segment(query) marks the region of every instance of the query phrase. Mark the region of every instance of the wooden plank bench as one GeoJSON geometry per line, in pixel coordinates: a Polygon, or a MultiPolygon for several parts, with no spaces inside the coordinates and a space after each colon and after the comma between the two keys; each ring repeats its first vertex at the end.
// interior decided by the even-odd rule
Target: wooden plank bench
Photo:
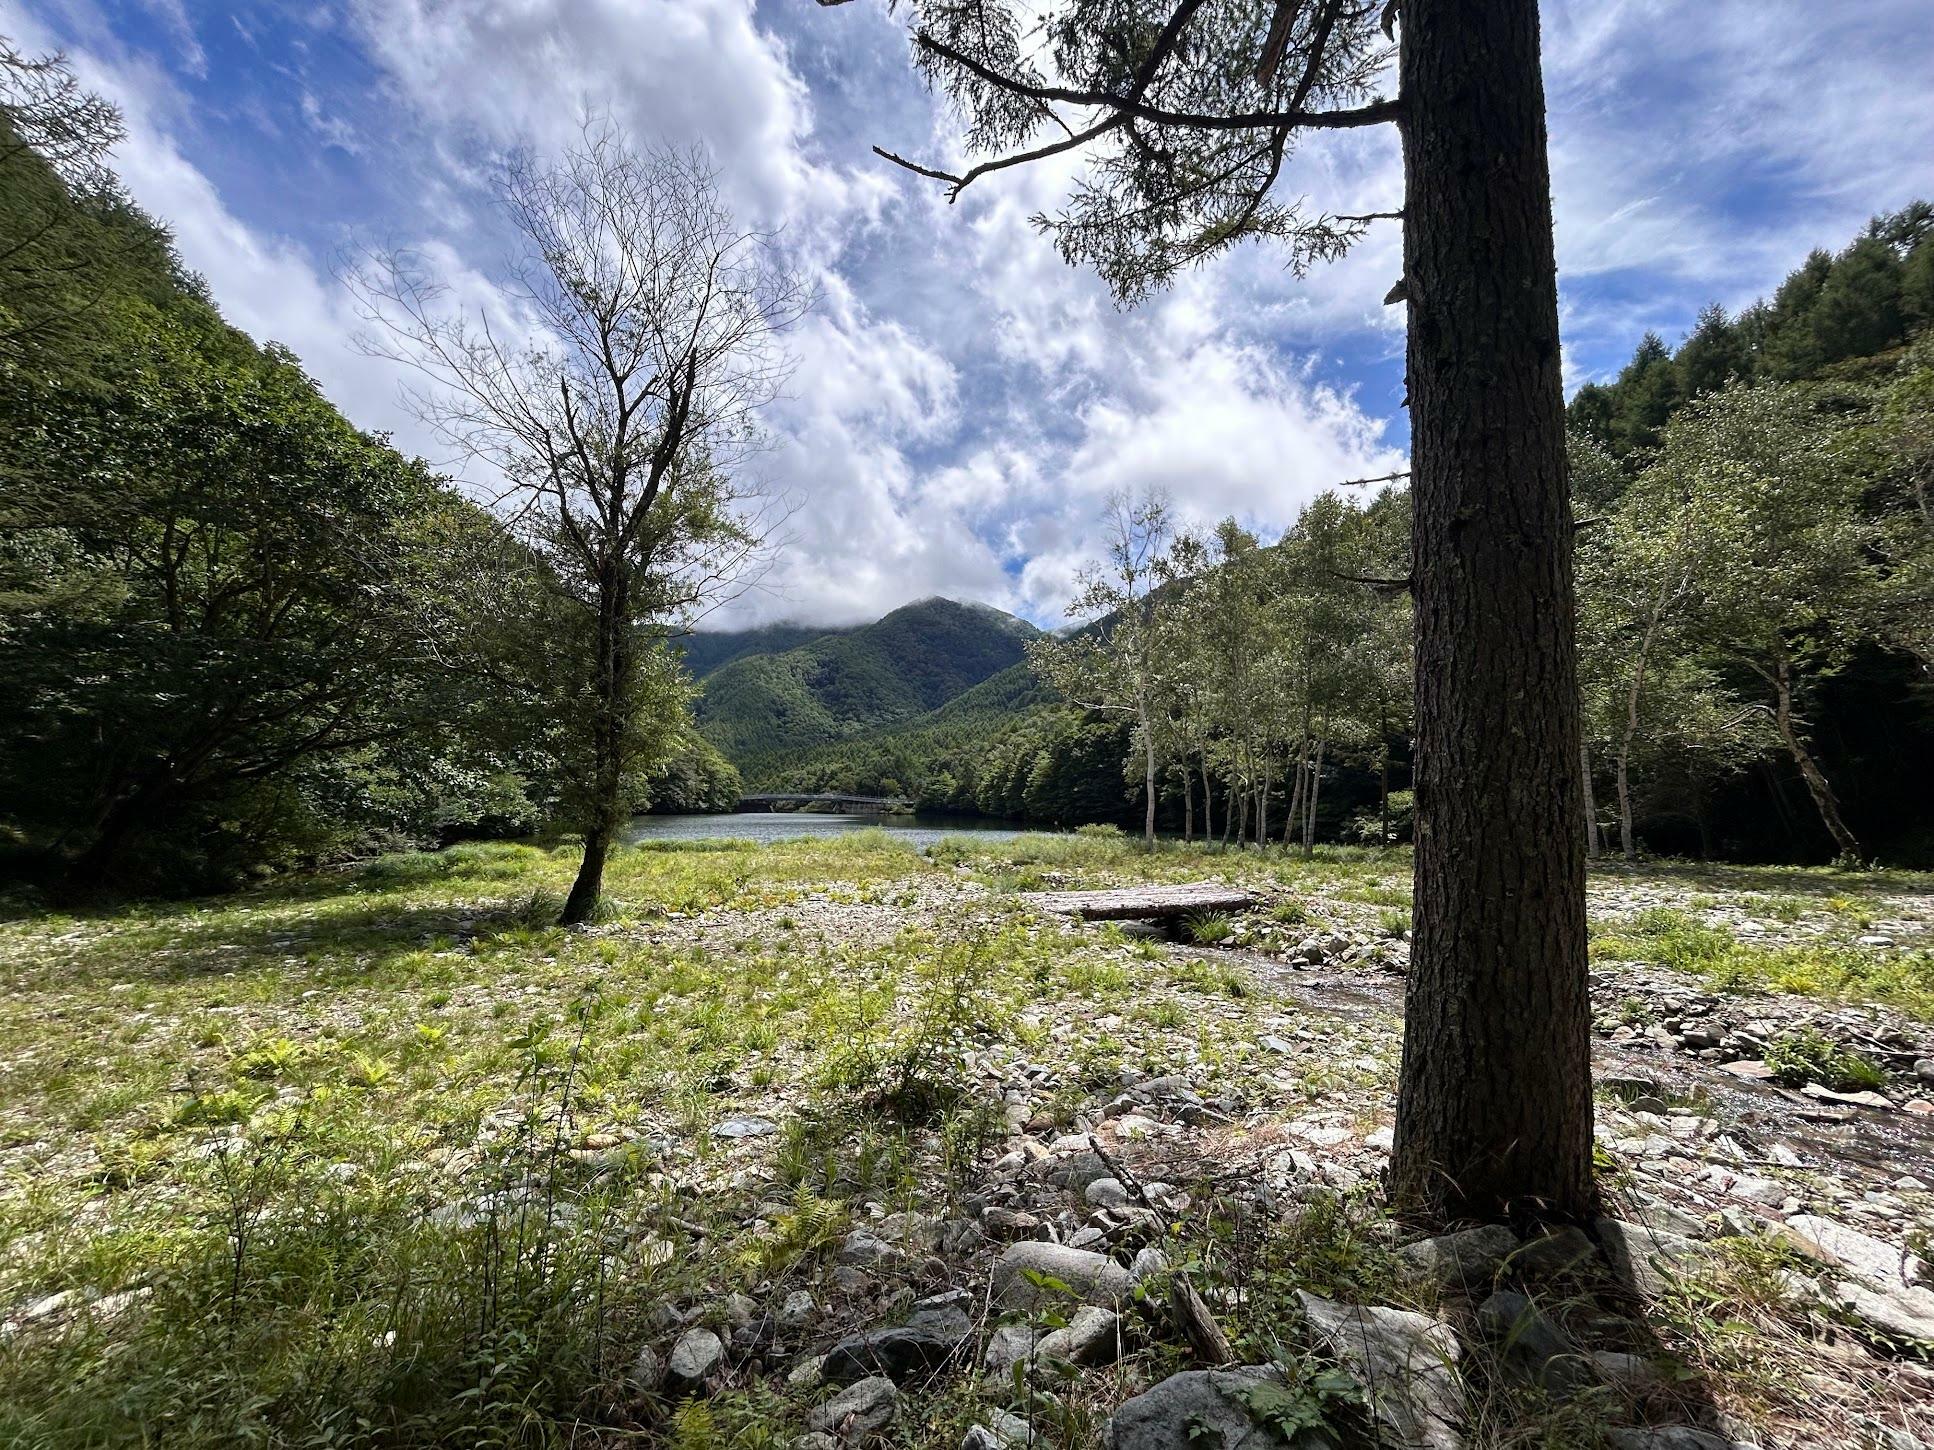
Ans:
{"type": "Polygon", "coordinates": [[[1167,920],[1202,912],[1239,912],[1253,907],[1259,898],[1251,891],[1217,882],[1202,882],[1163,886],[1148,886],[1091,891],[1031,892],[1023,898],[1037,909],[1092,921],[1119,920],[1167,920]]]}

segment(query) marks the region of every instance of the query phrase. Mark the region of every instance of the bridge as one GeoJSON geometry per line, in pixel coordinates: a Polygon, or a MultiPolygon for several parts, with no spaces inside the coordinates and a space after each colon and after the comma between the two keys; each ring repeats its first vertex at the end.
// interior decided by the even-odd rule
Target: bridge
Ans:
{"type": "Polygon", "coordinates": [[[910,804],[902,799],[823,792],[819,793],[767,793],[748,795],[740,799],[737,809],[741,813],[807,811],[841,814],[882,814],[903,810],[910,804]]]}

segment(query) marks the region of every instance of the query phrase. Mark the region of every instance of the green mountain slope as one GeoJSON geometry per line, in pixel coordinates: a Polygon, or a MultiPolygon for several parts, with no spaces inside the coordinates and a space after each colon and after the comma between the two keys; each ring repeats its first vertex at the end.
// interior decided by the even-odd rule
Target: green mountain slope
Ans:
{"type": "Polygon", "coordinates": [[[848,631],[824,633],[803,644],[773,652],[742,651],[706,672],[697,714],[702,732],[753,780],[771,784],[774,769],[811,748],[858,737],[920,717],[951,703],[985,681],[1022,663],[1026,642],[1037,633],[1029,624],[986,606],[930,598],[898,609],[873,624],[848,631]]]}

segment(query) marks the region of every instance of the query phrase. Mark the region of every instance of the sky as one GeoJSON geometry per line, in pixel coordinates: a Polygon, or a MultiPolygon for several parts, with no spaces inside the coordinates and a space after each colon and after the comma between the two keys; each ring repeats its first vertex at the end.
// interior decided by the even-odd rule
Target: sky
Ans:
{"type": "MultiPolygon", "coordinates": [[[[173,229],[179,251],[236,326],[291,347],[347,416],[478,487],[475,468],[411,414],[399,368],[366,355],[342,262],[367,246],[419,247],[487,295],[510,251],[487,191],[493,161],[517,144],[552,152],[568,144],[587,108],[607,111],[640,141],[705,147],[740,218],[771,229],[820,300],[786,340],[797,365],[748,478],[789,514],[763,578],[709,622],[853,624],[931,594],[983,601],[1052,626],[1099,549],[1097,521],[1112,490],[1163,489],[1186,524],[1230,516],[1273,538],[1325,487],[1404,466],[1401,309],[1381,305],[1400,268],[1395,224],[1379,224],[1347,258],[1295,279],[1267,243],[1244,245],[1131,311],[1118,310],[1094,275],[1066,266],[1028,219],[1065,199],[1079,162],[1061,161],[986,177],[950,206],[938,187],[880,162],[873,144],[947,166],[961,156],[958,124],[912,74],[905,8],[867,0],[829,9],[800,0],[0,0],[0,31],[27,49],[63,48],[86,83],[123,107],[129,128],[114,165],[136,199],[173,229]]],[[[1770,291],[1812,246],[1843,246],[1871,215],[1934,194],[1934,30],[1924,0],[1545,0],[1542,7],[1567,388],[1616,373],[1647,328],[1676,343],[1707,301],[1737,308],[1770,291]]],[[[1393,210],[1401,201],[1396,136],[1386,130],[1315,137],[1298,152],[1281,185],[1330,212],[1393,210]]]]}

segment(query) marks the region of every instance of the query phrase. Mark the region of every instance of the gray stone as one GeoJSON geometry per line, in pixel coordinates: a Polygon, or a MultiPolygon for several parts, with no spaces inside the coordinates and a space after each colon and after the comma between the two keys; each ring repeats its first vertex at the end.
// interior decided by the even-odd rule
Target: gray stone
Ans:
{"type": "Polygon", "coordinates": [[[1568,1397],[1592,1382],[1594,1375],[1571,1340],[1523,1294],[1501,1290],[1485,1300],[1477,1310],[1477,1324],[1496,1349],[1505,1373],[1520,1383],[1535,1385],[1554,1398],[1568,1397]]]}
{"type": "Polygon", "coordinates": [[[1033,1171],[1041,1181],[1056,1187],[1075,1192],[1084,1192],[1089,1184],[1111,1176],[1111,1171],[1099,1155],[1090,1150],[1072,1153],[1066,1156],[1044,1160],[1033,1171]]]}
{"type": "Polygon", "coordinates": [[[1044,1335],[1035,1346],[1037,1356],[1064,1360],[1085,1367],[1105,1365],[1114,1361],[1120,1349],[1120,1318],[1114,1311],[1092,1306],[1085,1306],[1077,1311],[1068,1325],[1044,1335]]]}
{"type": "Polygon", "coordinates": [[[1815,1215],[1797,1214],[1786,1220],[1787,1237],[1805,1252],[1824,1263],[1887,1288],[1908,1288],[1925,1275],[1927,1265],[1914,1254],[1830,1219],[1815,1215]]]}
{"type": "Polygon", "coordinates": [[[1103,1443],[1107,1450],[1177,1450],[1181,1447],[1213,1447],[1217,1450],[1314,1450],[1332,1443],[1315,1432],[1305,1432],[1289,1442],[1274,1426],[1253,1416],[1243,1398],[1261,1385],[1282,1385],[1282,1376],[1273,1366],[1259,1365],[1220,1370],[1190,1371],[1174,1375],[1120,1405],[1104,1428],[1103,1443]]]}
{"type": "Polygon", "coordinates": [[[897,1382],[937,1369],[956,1354],[972,1333],[972,1322],[964,1306],[966,1295],[956,1291],[916,1303],[905,1325],[880,1327],[842,1338],[826,1355],[823,1375],[832,1383],[851,1383],[882,1374],[897,1382]]]}
{"type": "Polygon", "coordinates": [[[1689,1426],[1680,1425],[1659,1427],[1626,1427],[1611,1429],[1606,1432],[1606,1441],[1611,1450],[1739,1450],[1733,1441],[1716,1433],[1689,1426]]]}
{"type": "Polygon", "coordinates": [[[1461,1287],[1473,1290],[1489,1286],[1506,1260],[1519,1248],[1520,1240],[1510,1229],[1497,1225],[1486,1225],[1412,1243],[1399,1251],[1406,1262],[1431,1280],[1441,1290],[1461,1287]]]}
{"type": "Polygon", "coordinates": [[[778,1312],[777,1318],[780,1325],[787,1328],[800,1328],[809,1322],[818,1308],[811,1292],[801,1289],[789,1293],[778,1312]]]}
{"type": "Polygon", "coordinates": [[[1089,1183],[1084,1190],[1083,1197],[1088,1206],[1105,1209],[1119,1209],[1127,1207],[1131,1200],[1128,1190],[1118,1178],[1104,1177],[1089,1183]]]}
{"type": "Polygon", "coordinates": [[[1568,1226],[1527,1240],[1511,1256],[1507,1264],[1508,1270],[1528,1280],[1554,1277],[1575,1272],[1596,1261],[1598,1249],[1583,1232],[1575,1227],[1568,1226]]]}
{"type": "Polygon", "coordinates": [[[983,1365],[991,1373],[1005,1377],[1016,1362],[1033,1358],[1037,1336],[1036,1331],[1025,1325],[1003,1325],[995,1328],[988,1338],[983,1353],[983,1365]]]}
{"type": "Polygon", "coordinates": [[[1455,1367],[1461,1350],[1450,1326],[1421,1314],[1384,1307],[1361,1307],[1335,1303],[1301,1290],[1297,1295],[1312,1330],[1329,1352],[1362,1383],[1373,1414],[1404,1446],[1433,1450],[1461,1450],[1463,1439],[1454,1427],[1463,1414],[1462,1394],[1455,1367]]]}
{"type": "Polygon", "coordinates": [[[1676,1233],[1603,1217],[1594,1223],[1603,1252],[1615,1276],[1646,1298],[1656,1298],[1665,1292],[1671,1275],[1682,1274],[1697,1264],[1706,1252],[1704,1245],[1676,1233]]]}
{"type": "Polygon", "coordinates": [[[667,1367],[664,1358],[656,1349],[648,1345],[640,1350],[633,1363],[630,1376],[633,1386],[642,1394],[656,1394],[663,1388],[667,1375],[667,1367]]]}
{"type": "Polygon", "coordinates": [[[724,1347],[718,1335],[708,1328],[696,1327],[686,1331],[675,1344],[668,1361],[667,1370],[671,1379],[686,1385],[696,1384],[717,1369],[722,1360],[724,1347]]]}
{"type": "Polygon", "coordinates": [[[1131,1262],[1129,1271],[1132,1279],[1138,1283],[1167,1272],[1169,1264],[1165,1254],[1158,1246],[1148,1245],[1137,1251],[1131,1262]]]}
{"type": "Polygon", "coordinates": [[[837,1256],[840,1263],[851,1267],[870,1268],[896,1264],[905,1260],[907,1256],[902,1250],[867,1230],[856,1230],[848,1235],[842,1244],[837,1256]]]}
{"type": "Polygon", "coordinates": [[[961,1444],[961,1450],[1007,1450],[1011,1447],[1026,1447],[1031,1439],[1029,1423],[1016,1415],[996,1407],[984,1412],[982,1421],[969,1429],[961,1444]]]}
{"type": "Polygon", "coordinates": [[[1102,1254],[1039,1241],[1024,1241],[1010,1245],[997,1260],[992,1274],[995,1295],[1005,1308],[1025,1309],[1072,1300],[1108,1307],[1128,1297],[1135,1285],[1127,1269],[1102,1254]],[[1066,1286],[1066,1291],[1050,1286],[1037,1285],[1032,1276],[1044,1276],[1066,1286]]]}
{"type": "Polygon", "coordinates": [[[855,1440],[882,1432],[893,1421],[900,1393],[892,1380],[884,1376],[876,1376],[853,1383],[808,1414],[806,1423],[809,1430],[836,1435],[840,1440],[855,1440]]]}
{"type": "Polygon", "coordinates": [[[1829,1301],[1839,1306],[1885,1337],[1899,1340],[1934,1342],[1934,1292],[1918,1286],[1874,1286],[1851,1280],[1842,1280],[1833,1285],[1827,1295],[1829,1301]]]}
{"type": "Polygon", "coordinates": [[[1589,1358],[1593,1368],[1604,1381],[1634,1399],[1642,1398],[1665,1384],[1665,1377],[1655,1363],[1646,1356],[1620,1351],[1605,1350],[1592,1353],[1589,1358]]]}
{"type": "Polygon", "coordinates": [[[712,1136],[722,1139],[733,1140],[774,1135],[780,1131],[778,1124],[770,1119],[754,1116],[739,1116],[723,1120],[712,1128],[712,1136]]]}

